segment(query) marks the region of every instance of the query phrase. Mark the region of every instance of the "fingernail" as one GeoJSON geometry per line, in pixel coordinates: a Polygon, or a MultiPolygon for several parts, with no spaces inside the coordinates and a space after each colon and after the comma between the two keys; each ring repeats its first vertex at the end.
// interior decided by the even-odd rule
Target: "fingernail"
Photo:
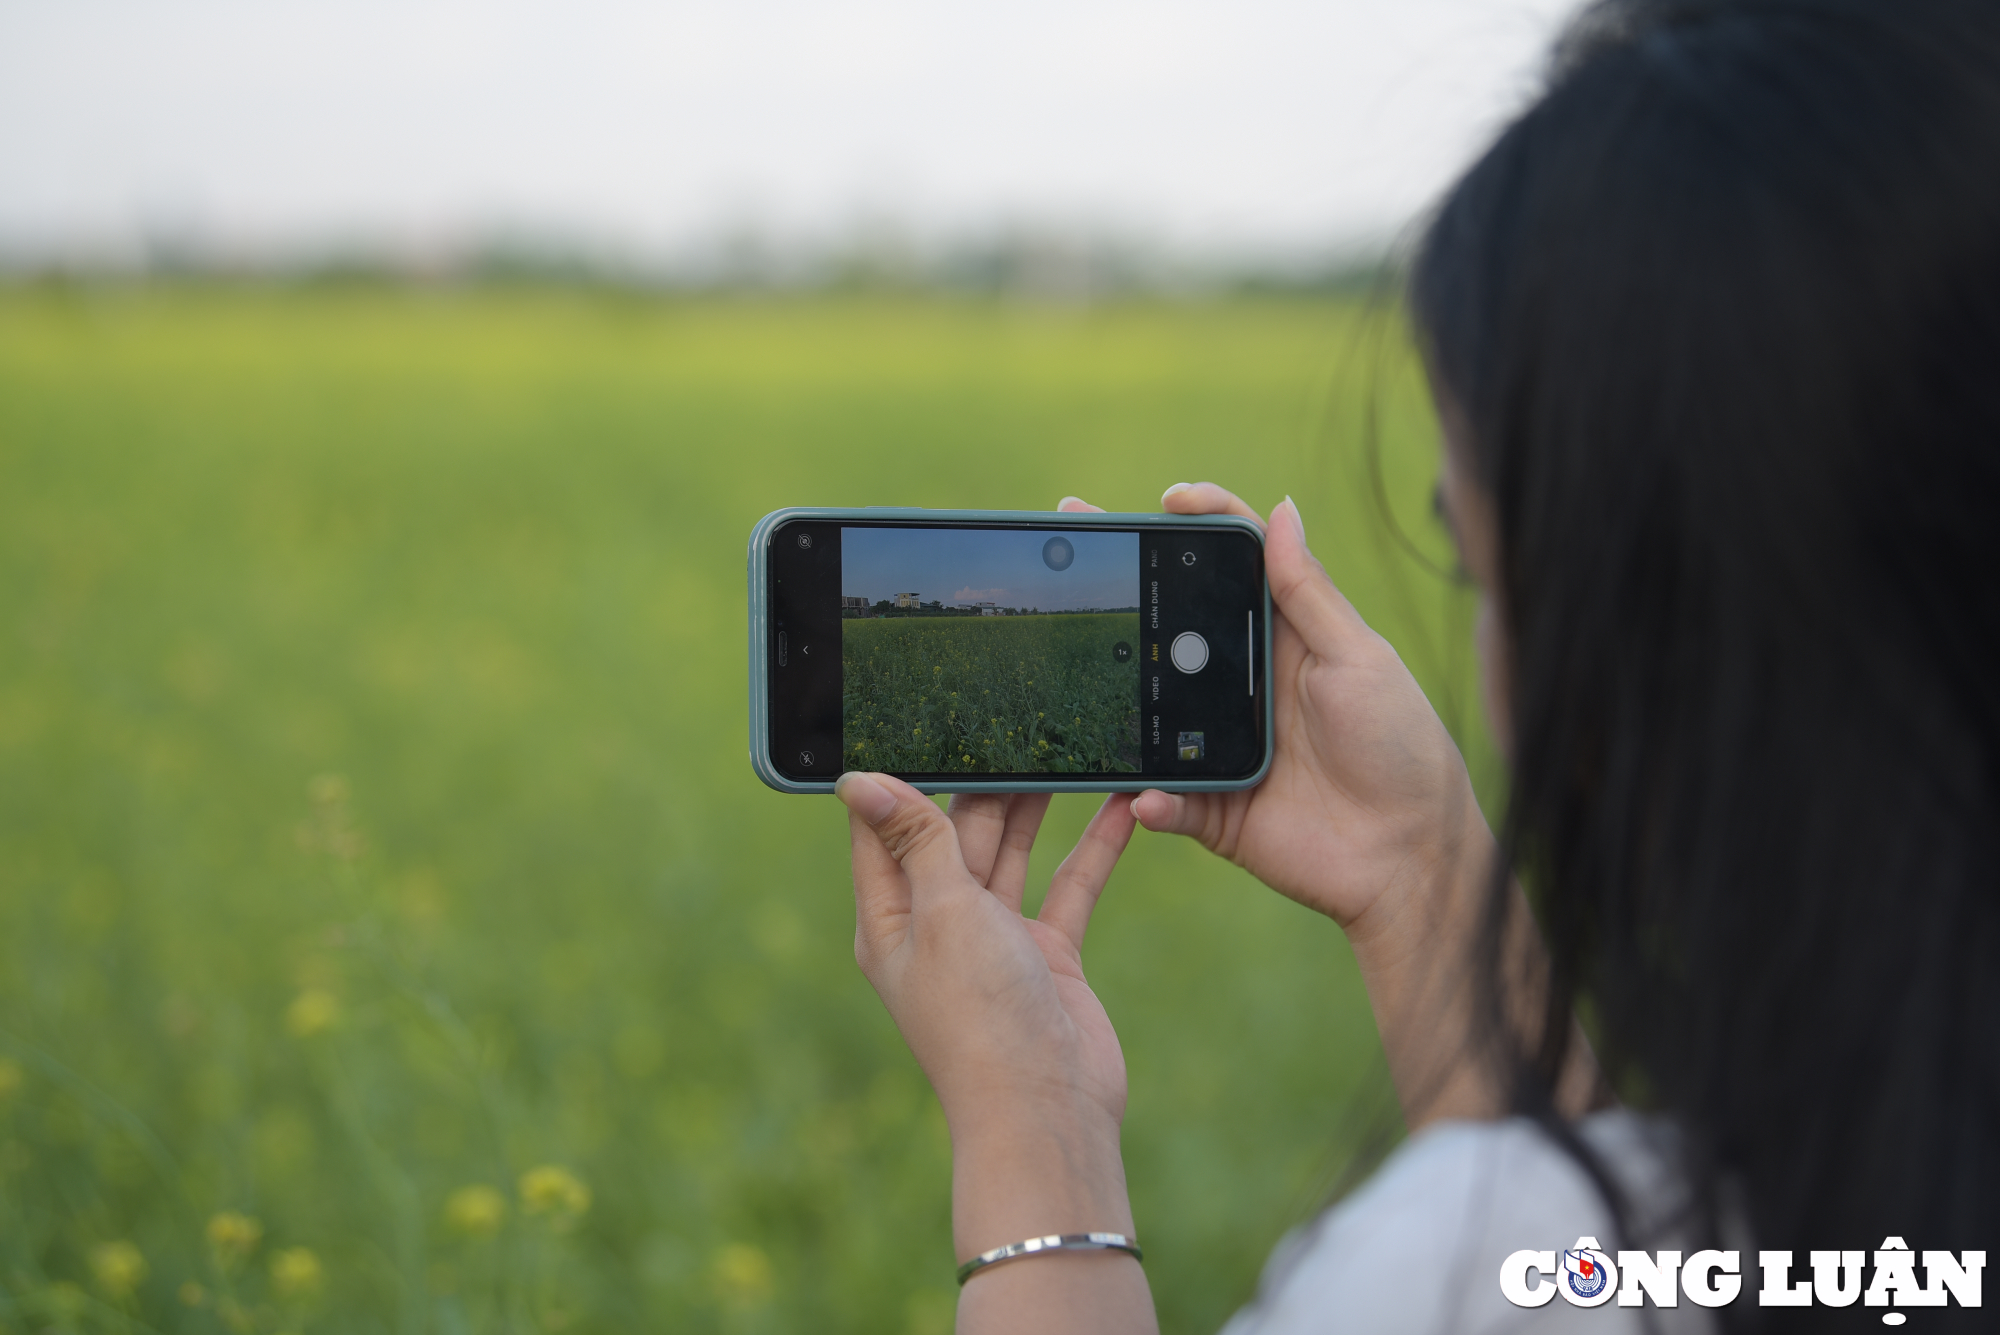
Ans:
{"type": "Polygon", "coordinates": [[[1305,544],[1305,533],[1302,519],[1297,506],[1291,497],[1287,495],[1282,504],[1290,510],[1292,524],[1301,543],[1305,544]]]}
{"type": "Polygon", "coordinates": [[[851,771],[841,775],[835,784],[835,795],[866,823],[872,826],[879,823],[893,811],[897,801],[892,793],[866,774],[851,771]]]}
{"type": "Polygon", "coordinates": [[[1191,489],[1193,484],[1182,482],[1177,482],[1166,489],[1162,496],[1162,500],[1166,497],[1185,490],[1191,489]]]}
{"type": "Polygon", "coordinates": [[[1058,503],[1057,510],[1062,511],[1072,504],[1083,504],[1080,497],[1072,496],[1066,496],[1058,503]]]}

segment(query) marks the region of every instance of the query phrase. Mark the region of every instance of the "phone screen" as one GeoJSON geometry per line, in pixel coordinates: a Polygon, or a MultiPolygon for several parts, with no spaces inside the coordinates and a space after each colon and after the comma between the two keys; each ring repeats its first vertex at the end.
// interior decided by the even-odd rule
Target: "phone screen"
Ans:
{"type": "Polygon", "coordinates": [[[783,773],[821,779],[852,768],[919,779],[1072,781],[1082,788],[1107,776],[1237,777],[1254,773],[1263,759],[1262,546],[1240,530],[1202,526],[1144,528],[797,521],[775,530],[770,556],[772,761],[783,773]]]}

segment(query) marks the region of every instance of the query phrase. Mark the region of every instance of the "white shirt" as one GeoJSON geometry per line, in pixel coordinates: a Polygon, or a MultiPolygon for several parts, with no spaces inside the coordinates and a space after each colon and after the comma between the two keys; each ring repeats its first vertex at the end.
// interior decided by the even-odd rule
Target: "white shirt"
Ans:
{"type": "MultiPolygon", "coordinates": [[[[1503,1260],[1520,1249],[1562,1252],[1589,1236],[1614,1256],[1619,1246],[1608,1205],[1579,1164],[1533,1122],[1519,1118],[1498,1122],[1443,1122],[1424,1128],[1399,1147],[1359,1191],[1282,1241],[1267,1265],[1257,1299],[1229,1323],[1222,1335],[1419,1335],[1498,1335],[1502,1332],[1600,1332],[1639,1335],[1647,1330],[1639,1309],[1611,1301],[1594,1309],[1574,1306],[1559,1295],[1541,1307],[1517,1307],[1502,1295],[1499,1278],[1503,1260]]],[[[1686,1229],[1674,1227],[1687,1198],[1660,1149],[1664,1128],[1625,1110],[1585,1117],[1577,1129],[1625,1192],[1637,1240],[1627,1245],[1652,1250],[1685,1245],[1686,1229]]],[[[1717,1328],[1712,1313],[1679,1295],[1675,1308],[1650,1311],[1657,1335],[1708,1335],[1717,1328]]]]}

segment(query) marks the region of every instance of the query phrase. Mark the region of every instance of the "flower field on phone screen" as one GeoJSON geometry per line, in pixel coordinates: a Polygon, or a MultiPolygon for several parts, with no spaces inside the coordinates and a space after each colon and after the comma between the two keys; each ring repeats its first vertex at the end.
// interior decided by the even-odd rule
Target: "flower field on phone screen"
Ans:
{"type": "MultiPolygon", "coordinates": [[[[1450,565],[1429,507],[1436,443],[1419,372],[1393,319],[1336,299],[1123,301],[1073,307],[938,297],[702,298],[631,291],[327,282],[287,287],[57,283],[0,288],[0,1331],[303,1335],[345,1331],[941,1335],[953,1321],[949,1140],[934,1096],[854,963],[848,821],[833,799],[771,793],[747,764],[744,541],[759,515],[785,504],[1045,509],[1070,492],[1115,509],[1152,510],[1167,483],[1215,476],[1262,509],[1295,494],[1317,554],[1412,665],[1481,768],[1464,591],[1415,567],[1385,535],[1360,420],[1374,405],[1381,474],[1405,532],[1450,565]]],[[[1367,1004],[1338,931],[1184,840],[1139,834],[1104,894],[1085,955],[1131,1066],[1125,1158],[1164,1328],[1213,1331],[1251,1294],[1267,1251],[1395,1117],[1367,1004]]],[[[1113,616],[846,623],[878,671],[851,706],[906,729],[872,766],[906,761],[918,726],[979,766],[1128,764],[1135,670],[1112,662],[1113,616]]],[[[1052,803],[1028,881],[1031,909],[1098,801],[1065,793],[1052,803]]]]}
{"type": "Polygon", "coordinates": [[[890,772],[1006,773],[1132,773],[1139,768],[1138,663],[1115,661],[1114,645],[1139,642],[1140,620],[1137,612],[1014,616],[961,616],[849,619],[842,622],[844,768],[890,772]]]}

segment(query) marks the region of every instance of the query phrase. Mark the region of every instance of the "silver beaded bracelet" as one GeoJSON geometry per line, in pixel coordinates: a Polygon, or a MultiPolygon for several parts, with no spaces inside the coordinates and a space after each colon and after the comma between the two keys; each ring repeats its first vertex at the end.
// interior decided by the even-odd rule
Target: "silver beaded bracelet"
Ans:
{"type": "Polygon", "coordinates": [[[958,1266],[957,1281],[962,1287],[972,1275],[989,1266],[1012,1259],[1049,1252],[1114,1250],[1124,1252],[1143,1262],[1143,1254],[1138,1244],[1123,1234],[1104,1232],[1043,1236],[1005,1245],[979,1254],[958,1266]]]}

